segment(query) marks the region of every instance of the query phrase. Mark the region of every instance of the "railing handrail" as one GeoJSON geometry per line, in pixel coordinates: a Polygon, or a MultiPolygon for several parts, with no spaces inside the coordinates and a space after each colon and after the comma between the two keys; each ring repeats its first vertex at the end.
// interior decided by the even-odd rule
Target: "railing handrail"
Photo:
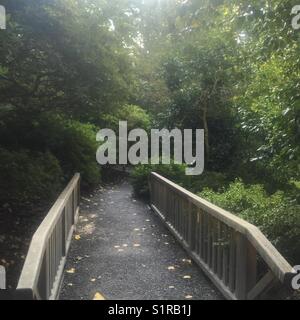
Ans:
{"type": "Polygon", "coordinates": [[[263,259],[273,273],[275,277],[283,283],[288,282],[295,273],[293,268],[264,235],[259,229],[259,228],[249,223],[235,215],[207,201],[169,180],[154,172],[152,172],[151,177],[166,185],[174,191],[174,192],[179,194],[185,198],[199,209],[204,211],[216,219],[245,236],[245,237],[252,245],[263,259]]]}
{"type": "MultiPolygon", "coordinates": [[[[76,173],[64,190],[59,196],[54,204],[41,224],[33,236],[29,249],[22,271],[21,275],[19,280],[17,289],[30,289],[35,290],[37,286],[42,265],[48,240],[61,217],[61,215],[67,204],[72,194],[77,186],[79,186],[80,178],[80,174],[76,173]]],[[[73,209],[78,211],[78,207],[73,209]]]]}

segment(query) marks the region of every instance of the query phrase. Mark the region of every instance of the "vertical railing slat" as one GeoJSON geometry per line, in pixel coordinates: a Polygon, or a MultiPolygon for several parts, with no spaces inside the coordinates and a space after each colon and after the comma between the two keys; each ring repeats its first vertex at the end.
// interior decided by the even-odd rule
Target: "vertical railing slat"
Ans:
{"type": "Polygon", "coordinates": [[[235,291],[235,287],[236,263],[236,254],[235,235],[235,231],[231,230],[230,235],[230,245],[229,255],[230,253],[229,260],[229,287],[231,292],[233,292],[235,291]]]}
{"type": "Polygon", "coordinates": [[[249,292],[255,285],[257,281],[257,252],[255,248],[248,242],[247,245],[247,292],[249,292]]]}
{"type": "Polygon", "coordinates": [[[215,274],[217,272],[218,258],[217,251],[218,253],[218,234],[216,226],[216,222],[217,221],[213,220],[212,241],[213,243],[212,252],[212,270],[215,274]]]}
{"type": "Polygon", "coordinates": [[[224,278],[223,277],[223,228],[223,224],[220,222],[218,222],[217,225],[218,242],[217,253],[217,269],[216,271],[219,278],[220,279],[224,278]]]}
{"type": "Polygon", "coordinates": [[[245,236],[237,232],[236,237],[237,250],[236,257],[236,294],[237,298],[242,300],[246,299],[247,293],[247,242],[245,236]]]}

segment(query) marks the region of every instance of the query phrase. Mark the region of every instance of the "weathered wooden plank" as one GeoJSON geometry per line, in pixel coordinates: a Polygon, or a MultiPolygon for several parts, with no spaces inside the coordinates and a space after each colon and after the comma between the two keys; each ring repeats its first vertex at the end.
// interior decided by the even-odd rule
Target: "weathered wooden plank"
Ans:
{"type": "Polygon", "coordinates": [[[252,290],[248,293],[247,298],[249,300],[253,300],[255,299],[264,292],[264,291],[274,280],[274,274],[270,271],[268,271],[266,275],[260,280],[252,290]]]}
{"type": "Polygon", "coordinates": [[[223,269],[223,240],[222,229],[222,225],[219,221],[217,225],[218,240],[217,255],[217,268],[216,272],[217,272],[219,278],[222,279],[223,277],[223,273],[222,275],[223,269]]]}
{"type": "Polygon", "coordinates": [[[188,205],[188,214],[189,218],[188,223],[188,243],[191,251],[195,251],[196,239],[196,225],[197,227],[196,218],[196,213],[193,206],[191,202],[189,202],[188,205]]]}
{"type": "Polygon", "coordinates": [[[257,279],[257,252],[256,250],[250,242],[248,242],[247,245],[247,292],[248,292],[256,285],[257,279]]]}
{"type": "Polygon", "coordinates": [[[230,234],[230,230],[225,224],[223,227],[223,242],[224,240],[223,247],[223,262],[222,260],[223,266],[223,281],[226,286],[228,286],[229,282],[229,254],[230,242],[229,238],[230,234]]]}
{"type": "Polygon", "coordinates": [[[203,260],[207,265],[208,259],[207,261],[208,255],[207,251],[208,243],[208,218],[207,214],[203,213],[203,230],[202,253],[203,260]]]}
{"type": "Polygon", "coordinates": [[[229,253],[228,246],[226,246],[223,250],[223,262],[222,260],[223,266],[223,283],[226,285],[224,286],[228,286],[229,282],[229,267],[228,269],[229,263],[229,253]]]}
{"type": "Polygon", "coordinates": [[[202,259],[203,257],[203,216],[202,212],[198,209],[198,248],[197,253],[198,253],[200,258],[202,259]]]}
{"type": "Polygon", "coordinates": [[[232,293],[233,292],[235,291],[236,275],[236,249],[235,236],[235,232],[233,231],[232,230],[230,234],[229,259],[229,287],[232,293]]]}
{"type": "Polygon", "coordinates": [[[217,254],[218,248],[218,240],[217,223],[215,220],[213,223],[212,242],[213,240],[212,257],[212,270],[215,274],[217,272],[218,258],[217,254]]]}
{"type": "Polygon", "coordinates": [[[5,288],[6,290],[6,271],[4,267],[2,266],[0,266],[0,289],[4,290],[5,288]]]}
{"type": "Polygon", "coordinates": [[[241,300],[245,300],[246,299],[247,287],[247,242],[245,236],[237,232],[236,237],[236,290],[236,294],[237,298],[241,300]]]}

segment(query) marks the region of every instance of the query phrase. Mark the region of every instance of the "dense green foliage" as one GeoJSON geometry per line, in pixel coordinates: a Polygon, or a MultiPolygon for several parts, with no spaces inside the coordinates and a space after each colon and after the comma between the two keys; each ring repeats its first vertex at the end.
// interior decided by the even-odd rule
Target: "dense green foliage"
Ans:
{"type": "MultiPolygon", "coordinates": [[[[143,93],[138,102],[153,113],[157,125],[170,128],[205,128],[206,172],[201,177],[193,177],[187,182],[178,175],[172,179],[194,192],[203,192],[203,196],[259,226],[286,255],[295,261],[300,257],[298,240],[300,233],[299,190],[296,186],[299,180],[300,164],[300,106],[299,102],[300,48],[300,32],[293,30],[291,23],[291,11],[296,2],[291,0],[254,1],[238,0],[209,1],[201,0],[177,1],[152,1],[141,6],[143,43],[138,56],[138,75],[142,69],[144,75],[140,76],[143,93]],[[242,179],[245,184],[239,182],[233,183],[237,179],[242,179]]],[[[146,186],[148,167],[136,169],[133,176],[146,186]]]]}
{"type": "Polygon", "coordinates": [[[56,158],[48,152],[44,153],[33,153],[26,150],[22,150],[11,152],[1,148],[0,151],[0,174],[1,178],[0,183],[0,187],[1,191],[0,196],[0,203],[6,208],[11,209],[11,205],[16,203],[24,206],[46,198],[51,199],[55,196],[57,191],[62,186],[62,172],[59,164],[56,158]]]}
{"type": "Polygon", "coordinates": [[[127,121],[128,130],[132,130],[138,128],[145,129],[148,133],[151,128],[151,118],[149,114],[142,108],[138,106],[134,105],[124,105],[117,110],[114,114],[108,114],[103,117],[103,121],[109,128],[114,129],[115,132],[118,132],[119,128],[119,121],[127,121]]]}
{"type": "Polygon", "coordinates": [[[7,12],[7,30],[0,30],[0,208],[7,205],[18,205],[48,198],[47,189],[55,194],[76,170],[82,173],[84,186],[92,186],[99,182],[101,174],[95,159],[97,145],[95,139],[97,129],[106,127],[118,130],[118,120],[128,120],[129,129],[142,128],[148,131],[153,128],[205,129],[205,173],[198,177],[186,177],[182,165],[137,166],[132,173],[132,180],[135,190],[143,196],[148,192],[148,176],[151,171],[156,171],[176,182],[256,224],[290,257],[300,257],[296,248],[299,235],[300,125],[300,31],[293,30],[291,11],[296,2],[292,0],[177,0],[118,0],[114,1],[100,0],[2,0],[7,12]]]}
{"type": "Polygon", "coordinates": [[[165,177],[173,181],[174,181],[183,186],[188,186],[190,183],[190,177],[186,176],[185,173],[186,166],[172,163],[169,165],[165,165],[161,164],[157,165],[139,165],[135,167],[131,175],[131,180],[135,193],[140,196],[147,197],[149,196],[149,176],[151,172],[155,172],[160,174],[165,177]]]}
{"type": "Polygon", "coordinates": [[[276,246],[281,251],[295,263],[300,255],[300,219],[299,214],[300,206],[293,200],[284,195],[284,193],[279,191],[274,194],[269,196],[261,185],[253,185],[247,186],[240,181],[236,181],[230,185],[228,189],[221,193],[217,193],[207,189],[199,194],[202,197],[231,212],[236,214],[257,226],[263,231],[276,246]]]}
{"type": "MultiPolygon", "coordinates": [[[[2,1],[7,13],[7,29],[0,32],[0,144],[3,156],[1,160],[1,198],[0,207],[8,203],[14,207],[33,201],[33,197],[49,201],[48,193],[44,191],[48,188],[50,193],[56,194],[64,183],[76,172],[82,173],[84,187],[89,187],[98,183],[100,178],[100,169],[95,159],[97,145],[95,140],[97,128],[105,123],[102,119],[126,104],[130,95],[131,60],[122,44],[122,39],[126,35],[112,31],[111,18],[110,14],[119,12],[103,2],[100,9],[98,1],[91,1],[83,6],[80,2],[71,0],[38,1],[26,0],[2,1]],[[24,172],[20,173],[24,161],[24,172]],[[15,161],[7,161],[15,156],[15,161]],[[24,187],[24,193],[19,194],[24,187]],[[56,183],[57,177],[60,184],[56,183]]],[[[126,22],[124,18],[120,25],[126,22]]]]}
{"type": "Polygon", "coordinates": [[[87,124],[83,124],[74,120],[67,120],[62,116],[45,113],[36,118],[32,115],[25,121],[24,115],[20,116],[14,112],[10,111],[8,115],[3,117],[3,122],[0,126],[0,141],[1,145],[9,150],[14,150],[18,149],[20,145],[27,150],[33,152],[38,152],[49,153],[59,161],[58,162],[64,173],[63,177],[68,178],[78,171],[82,173],[84,183],[91,185],[96,184],[99,180],[100,172],[95,161],[95,151],[97,147],[95,138],[96,130],[94,126],[87,124]]]}

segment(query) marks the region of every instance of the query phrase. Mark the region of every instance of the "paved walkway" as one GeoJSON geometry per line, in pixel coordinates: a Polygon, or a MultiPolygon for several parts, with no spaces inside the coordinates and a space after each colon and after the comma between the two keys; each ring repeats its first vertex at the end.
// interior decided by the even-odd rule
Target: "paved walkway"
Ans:
{"type": "Polygon", "coordinates": [[[203,300],[223,299],[211,283],[191,261],[186,253],[167,230],[146,204],[139,200],[134,199],[131,186],[125,181],[116,185],[112,184],[98,190],[89,199],[83,199],[78,229],[71,246],[60,300],[90,300],[94,297],[121,300],[182,300],[186,299],[203,300]]]}

